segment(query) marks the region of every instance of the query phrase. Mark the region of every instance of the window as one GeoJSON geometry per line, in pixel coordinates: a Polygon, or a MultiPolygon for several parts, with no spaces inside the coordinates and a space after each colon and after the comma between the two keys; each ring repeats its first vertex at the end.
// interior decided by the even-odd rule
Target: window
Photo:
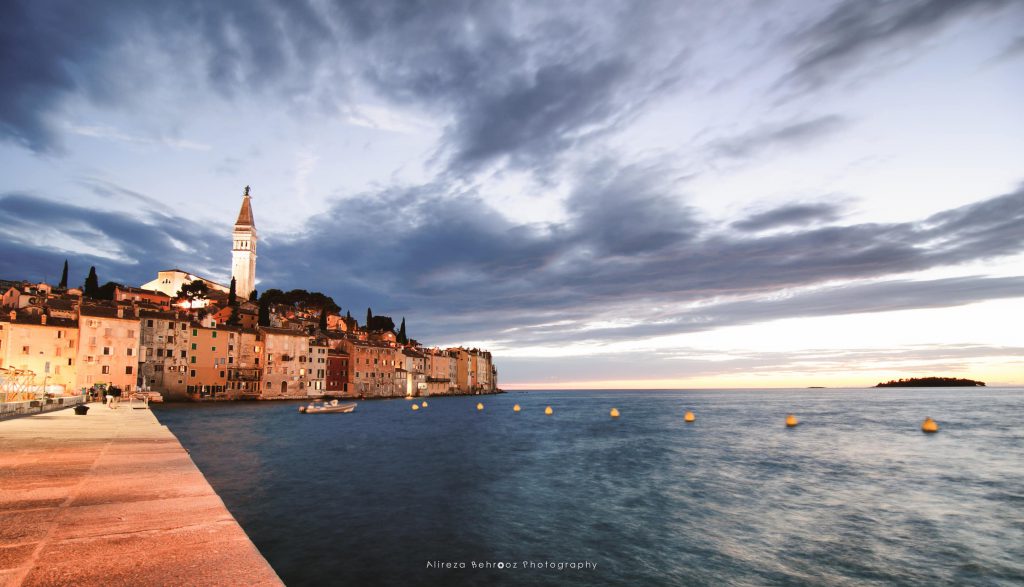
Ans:
{"type": "Polygon", "coordinates": [[[223,378],[225,377],[225,373],[224,371],[220,371],[220,377],[223,378]]]}
{"type": "Polygon", "coordinates": [[[194,356],[193,355],[190,359],[190,363],[196,363],[196,357],[194,356]]]}
{"type": "Polygon", "coordinates": [[[191,349],[193,350],[197,350],[197,343],[192,343],[191,345],[191,349]]]}
{"type": "Polygon", "coordinates": [[[109,374],[110,370],[110,367],[106,365],[103,365],[101,369],[102,374],[109,374]]]}
{"type": "Polygon", "coordinates": [[[211,346],[211,351],[216,351],[216,346],[211,346]]]}
{"type": "Polygon", "coordinates": [[[23,346],[22,349],[22,354],[27,355],[30,353],[30,347],[28,346],[23,346]]]}
{"type": "Polygon", "coordinates": [[[228,358],[228,362],[229,364],[233,364],[233,358],[235,357],[229,356],[228,358]]]}
{"type": "Polygon", "coordinates": [[[173,344],[174,342],[174,336],[172,335],[168,335],[167,338],[166,342],[169,344],[173,344]]]}
{"type": "Polygon", "coordinates": [[[192,336],[198,336],[198,331],[197,329],[193,329],[192,332],[192,336]]]}
{"type": "Polygon", "coordinates": [[[73,363],[71,358],[69,358],[68,361],[68,366],[72,366],[73,363]]]}
{"type": "Polygon", "coordinates": [[[181,359],[185,359],[186,357],[186,351],[182,350],[181,352],[180,350],[180,357],[181,359]]]}
{"type": "Polygon", "coordinates": [[[169,330],[173,330],[174,328],[174,323],[173,321],[169,321],[167,324],[169,330]]]}
{"type": "Polygon", "coordinates": [[[64,336],[64,331],[60,330],[58,330],[57,333],[57,337],[58,339],[62,339],[64,336]]]}
{"type": "Polygon", "coordinates": [[[217,332],[215,331],[213,332],[212,333],[212,338],[217,338],[217,332]]]}
{"type": "Polygon", "coordinates": [[[126,349],[127,351],[127,356],[133,356],[134,354],[134,349],[130,347],[126,349]]]}
{"type": "Polygon", "coordinates": [[[182,331],[186,331],[187,329],[187,323],[183,322],[182,324],[181,322],[181,329],[182,331]]]}
{"type": "MultiPolygon", "coordinates": [[[[164,353],[164,349],[157,349],[156,352],[156,356],[159,357],[163,357],[164,353]]],[[[152,352],[152,349],[147,349],[147,356],[151,356],[152,352]]]]}
{"type": "Polygon", "coordinates": [[[194,378],[196,376],[196,372],[195,370],[191,370],[190,373],[190,377],[194,378]]]}
{"type": "Polygon", "coordinates": [[[126,366],[125,369],[125,374],[127,375],[131,375],[133,372],[133,367],[131,366],[126,366]]]}
{"type": "Polygon", "coordinates": [[[154,321],[151,319],[149,319],[145,322],[147,322],[147,327],[152,328],[154,325],[154,321]]]}

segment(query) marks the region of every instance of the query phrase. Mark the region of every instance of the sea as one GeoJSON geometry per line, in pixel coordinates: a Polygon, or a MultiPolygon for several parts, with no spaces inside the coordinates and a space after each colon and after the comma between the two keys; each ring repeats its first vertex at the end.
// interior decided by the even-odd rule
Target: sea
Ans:
{"type": "Polygon", "coordinates": [[[155,408],[156,417],[176,435],[249,536],[287,585],[599,586],[760,585],[1024,585],[1024,389],[991,388],[887,389],[819,389],[511,392],[492,396],[419,398],[417,411],[408,400],[363,401],[352,414],[301,415],[295,402],[167,404],[155,408]],[[936,419],[941,431],[925,435],[919,427],[926,416],[936,419]],[[783,422],[790,412],[801,421],[790,429],[783,422]],[[685,411],[694,411],[695,422],[684,423],[685,411]]]}

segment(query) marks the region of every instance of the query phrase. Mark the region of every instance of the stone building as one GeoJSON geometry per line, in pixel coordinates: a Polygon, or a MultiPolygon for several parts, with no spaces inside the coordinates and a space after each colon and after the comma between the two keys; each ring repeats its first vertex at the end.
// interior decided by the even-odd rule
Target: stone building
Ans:
{"type": "Polygon", "coordinates": [[[298,330],[267,327],[261,327],[260,332],[263,342],[265,357],[261,398],[266,399],[295,398],[305,398],[307,393],[305,376],[300,371],[306,367],[306,361],[300,362],[298,357],[309,358],[309,337],[305,332],[298,330]]]}
{"type": "Polygon", "coordinates": [[[188,399],[187,386],[190,343],[189,338],[190,331],[189,316],[183,313],[146,310],[140,310],[139,329],[140,333],[139,372],[138,384],[146,389],[159,392],[169,400],[181,400],[188,399]]]}
{"type": "Polygon", "coordinates": [[[98,384],[114,385],[127,392],[136,390],[139,353],[139,319],[132,308],[82,304],[80,310],[77,361],[76,388],[88,388],[98,384]]]}

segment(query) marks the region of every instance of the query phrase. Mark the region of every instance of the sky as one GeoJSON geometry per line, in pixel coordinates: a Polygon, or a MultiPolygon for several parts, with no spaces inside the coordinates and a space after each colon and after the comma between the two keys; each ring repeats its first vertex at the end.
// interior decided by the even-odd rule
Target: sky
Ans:
{"type": "Polygon", "coordinates": [[[356,318],[374,312],[407,319],[409,335],[425,344],[478,346],[492,350],[505,389],[865,386],[893,378],[932,375],[969,377],[1000,386],[1024,383],[1024,2],[991,0],[664,2],[658,0],[545,2],[478,1],[12,1],[0,7],[0,278],[57,281],[66,258],[74,285],[95,265],[101,280],[142,285],[162,269],[180,268],[224,282],[230,279],[230,234],[245,185],[251,186],[258,241],[257,287],[323,291],[356,318]]]}

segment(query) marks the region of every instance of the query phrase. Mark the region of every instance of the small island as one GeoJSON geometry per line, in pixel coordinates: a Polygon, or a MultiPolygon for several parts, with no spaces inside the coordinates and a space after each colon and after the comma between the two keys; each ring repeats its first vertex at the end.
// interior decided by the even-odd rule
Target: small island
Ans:
{"type": "Polygon", "coordinates": [[[890,387],[967,387],[986,386],[984,382],[961,378],[939,377],[925,377],[923,378],[914,378],[894,380],[877,384],[875,388],[890,387]]]}

